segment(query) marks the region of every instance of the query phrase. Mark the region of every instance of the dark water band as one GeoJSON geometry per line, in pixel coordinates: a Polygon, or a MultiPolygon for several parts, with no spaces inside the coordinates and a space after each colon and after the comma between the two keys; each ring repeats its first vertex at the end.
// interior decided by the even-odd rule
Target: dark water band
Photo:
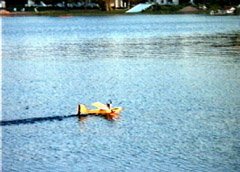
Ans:
{"type": "Polygon", "coordinates": [[[13,125],[28,124],[32,124],[41,122],[52,121],[60,121],[67,118],[75,117],[78,115],[73,114],[72,115],[58,116],[41,117],[29,118],[24,119],[8,120],[0,121],[0,126],[8,126],[13,125]]]}

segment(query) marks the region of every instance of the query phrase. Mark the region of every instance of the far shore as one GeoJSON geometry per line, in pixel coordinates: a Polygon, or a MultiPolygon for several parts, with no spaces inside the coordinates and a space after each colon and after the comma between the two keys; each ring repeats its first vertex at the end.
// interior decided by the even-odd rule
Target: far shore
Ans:
{"type": "Polygon", "coordinates": [[[40,12],[31,11],[19,12],[21,11],[15,12],[11,12],[0,14],[0,16],[61,16],[65,17],[72,16],[91,15],[107,15],[122,14],[126,14],[125,11],[127,10],[114,10],[110,11],[92,10],[47,10],[43,11],[38,11],[40,12]]]}
{"type": "Polygon", "coordinates": [[[66,10],[68,11],[63,10],[59,10],[53,11],[55,10],[51,10],[49,11],[43,11],[37,12],[37,13],[33,11],[21,12],[12,12],[8,14],[0,14],[0,16],[57,16],[61,17],[80,16],[96,16],[115,15],[125,15],[148,14],[152,15],[161,14],[161,15],[168,14],[207,14],[205,13],[189,13],[171,12],[172,13],[166,12],[167,13],[161,12],[156,12],[146,11],[138,13],[126,13],[127,10],[114,10],[110,11],[92,10],[66,10]]]}
{"type": "MultiPolygon", "coordinates": [[[[181,11],[181,9],[185,6],[177,6],[173,7],[163,6],[159,8],[147,10],[139,13],[127,13],[125,12],[129,9],[114,9],[110,11],[104,11],[97,9],[81,9],[55,10],[40,10],[36,12],[34,11],[25,11],[21,12],[21,11],[12,12],[5,10],[0,10],[0,16],[52,16],[61,17],[80,16],[97,16],[116,15],[125,15],[144,14],[157,15],[162,14],[160,15],[171,14],[201,14],[210,15],[210,9],[208,10],[199,10],[185,11],[181,11]]],[[[233,15],[239,15],[239,11],[238,13],[233,15]]]]}

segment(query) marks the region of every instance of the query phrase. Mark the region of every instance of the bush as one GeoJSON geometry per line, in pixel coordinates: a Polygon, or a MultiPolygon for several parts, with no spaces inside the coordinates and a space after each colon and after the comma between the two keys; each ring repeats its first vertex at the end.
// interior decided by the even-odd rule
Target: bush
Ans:
{"type": "Polygon", "coordinates": [[[151,12],[161,14],[173,14],[178,13],[178,11],[183,7],[180,5],[162,5],[156,4],[152,6],[153,7],[145,11],[147,12],[151,12]]]}

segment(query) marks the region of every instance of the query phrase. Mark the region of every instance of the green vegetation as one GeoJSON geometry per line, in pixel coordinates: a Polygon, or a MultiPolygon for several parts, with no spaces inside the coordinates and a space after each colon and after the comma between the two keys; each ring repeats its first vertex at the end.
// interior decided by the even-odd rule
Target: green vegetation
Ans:
{"type": "MultiPolygon", "coordinates": [[[[155,4],[155,5],[148,9],[144,11],[143,12],[143,13],[148,14],[178,14],[185,13],[185,12],[180,12],[181,9],[187,6],[190,6],[189,4],[181,5],[171,6],[173,5],[161,5],[155,4]]],[[[195,12],[186,12],[187,13],[202,14],[210,14],[210,12],[211,10],[216,11],[220,9],[224,9],[227,7],[222,7],[218,4],[199,4],[197,5],[191,6],[195,8],[199,10],[195,12]],[[204,10],[202,9],[199,8],[205,5],[208,8],[204,10]]],[[[236,5],[235,7],[236,9],[235,14],[236,15],[240,15],[240,8],[236,8],[236,5]]],[[[229,9],[229,6],[228,7],[229,9]]]]}
{"type": "Polygon", "coordinates": [[[155,4],[155,5],[148,9],[143,12],[143,13],[158,14],[176,14],[180,12],[177,12],[185,6],[179,5],[161,5],[155,4]]]}
{"type": "MultiPolygon", "coordinates": [[[[112,15],[125,14],[126,9],[113,9],[109,4],[113,2],[113,0],[92,0],[92,2],[98,5],[91,8],[91,6],[70,7],[65,4],[70,3],[83,2],[83,0],[42,0],[47,4],[52,4],[46,7],[40,6],[36,7],[23,7],[27,0],[19,0],[19,2],[13,0],[12,3],[8,2],[9,6],[6,10],[12,11],[18,10],[19,12],[13,12],[13,15],[36,15],[59,16],[70,16],[93,15],[112,15]],[[64,2],[65,6],[60,7],[55,5],[59,2],[64,2]],[[24,12],[20,12],[23,8],[24,8],[24,12]]],[[[192,7],[198,8],[192,13],[203,14],[209,14],[211,10],[216,11],[219,9],[225,9],[235,5],[235,7],[239,4],[238,0],[194,0],[195,5],[192,7]],[[208,9],[205,10],[199,8],[204,6],[208,9]]],[[[181,9],[185,7],[190,5],[188,0],[179,0],[180,5],[161,5],[157,4],[157,3],[150,8],[142,12],[142,14],[179,14],[181,9]]],[[[130,7],[135,5],[146,0],[122,0],[125,2],[129,3],[130,7]]],[[[240,10],[239,8],[235,10],[235,14],[240,14],[240,10]]],[[[35,0],[35,3],[40,3],[40,0],[35,0]]],[[[86,6],[87,2],[88,1],[84,1],[86,6]]]]}
{"type": "Polygon", "coordinates": [[[114,10],[110,11],[106,12],[108,11],[94,10],[51,10],[49,11],[41,11],[37,13],[33,12],[32,13],[33,15],[46,16],[61,16],[65,17],[70,16],[83,16],[81,15],[88,16],[109,15],[113,15],[124,14],[125,12],[125,10],[114,10]]]}

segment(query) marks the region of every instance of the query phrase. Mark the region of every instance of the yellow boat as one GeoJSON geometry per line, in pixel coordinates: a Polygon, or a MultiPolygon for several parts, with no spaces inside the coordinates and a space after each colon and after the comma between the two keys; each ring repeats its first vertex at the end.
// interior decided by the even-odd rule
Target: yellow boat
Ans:
{"type": "Polygon", "coordinates": [[[114,120],[118,118],[119,118],[120,112],[124,109],[121,107],[111,107],[111,103],[104,104],[99,102],[94,102],[96,103],[92,103],[92,106],[96,107],[96,109],[89,109],[83,104],[79,104],[78,107],[77,111],[77,115],[81,116],[90,115],[102,116],[109,120],[114,120]]]}

